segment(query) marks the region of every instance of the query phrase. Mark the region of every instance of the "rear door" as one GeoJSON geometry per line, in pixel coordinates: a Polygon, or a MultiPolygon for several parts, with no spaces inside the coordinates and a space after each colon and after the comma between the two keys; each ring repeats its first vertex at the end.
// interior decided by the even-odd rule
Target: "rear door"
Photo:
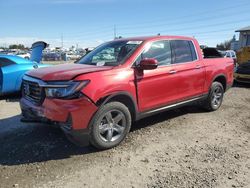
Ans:
{"type": "Polygon", "coordinates": [[[173,72],[179,80],[177,85],[176,86],[178,89],[178,98],[180,101],[198,96],[200,96],[203,92],[205,81],[205,69],[202,60],[199,60],[195,47],[192,41],[186,40],[172,40],[171,45],[173,56],[172,68],[173,72]]]}

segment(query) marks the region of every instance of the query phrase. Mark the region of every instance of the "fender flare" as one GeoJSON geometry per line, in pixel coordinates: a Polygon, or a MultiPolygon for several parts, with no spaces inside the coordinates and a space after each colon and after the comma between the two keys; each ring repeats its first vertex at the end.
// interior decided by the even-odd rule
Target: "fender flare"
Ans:
{"type": "Polygon", "coordinates": [[[222,77],[225,79],[225,86],[222,87],[226,87],[224,89],[226,92],[227,82],[227,78],[225,74],[216,74],[213,78],[211,83],[210,84],[209,90],[210,89],[213,83],[217,78],[222,77]]]}
{"type": "Polygon", "coordinates": [[[106,104],[107,102],[113,98],[120,96],[124,96],[129,98],[133,104],[134,114],[135,117],[133,118],[137,119],[139,113],[138,112],[138,106],[136,101],[132,95],[128,92],[124,91],[119,91],[117,92],[116,92],[109,94],[104,97],[101,98],[97,100],[96,105],[100,107],[99,108],[106,104]]]}

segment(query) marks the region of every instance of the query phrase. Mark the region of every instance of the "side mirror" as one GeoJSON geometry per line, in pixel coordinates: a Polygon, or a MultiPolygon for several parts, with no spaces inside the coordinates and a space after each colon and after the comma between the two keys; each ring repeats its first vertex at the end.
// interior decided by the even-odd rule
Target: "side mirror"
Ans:
{"type": "Polygon", "coordinates": [[[158,61],[156,59],[150,58],[145,58],[147,59],[142,59],[140,62],[138,67],[143,70],[152,70],[157,68],[158,66],[158,61]]]}

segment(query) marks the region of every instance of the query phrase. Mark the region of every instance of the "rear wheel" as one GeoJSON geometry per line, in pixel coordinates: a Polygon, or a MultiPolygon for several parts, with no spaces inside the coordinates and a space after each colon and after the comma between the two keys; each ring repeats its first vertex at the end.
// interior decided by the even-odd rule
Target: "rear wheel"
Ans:
{"type": "Polygon", "coordinates": [[[128,133],[130,129],[131,125],[131,115],[129,109],[123,104],[119,102],[111,102],[102,106],[95,115],[91,123],[90,143],[95,147],[99,149],[108,149],[116,146],[122,142],[128,133]]]}
{"type": "Polygon", "coordinates": [[[224,89],[221,83],[219,82],[213,82],[213,83],[210,90],[208,97],[205,102],[205,108],[209,111],[214,111],[220,108],[221,105],[223,100],[224,90],[224,89]]]}

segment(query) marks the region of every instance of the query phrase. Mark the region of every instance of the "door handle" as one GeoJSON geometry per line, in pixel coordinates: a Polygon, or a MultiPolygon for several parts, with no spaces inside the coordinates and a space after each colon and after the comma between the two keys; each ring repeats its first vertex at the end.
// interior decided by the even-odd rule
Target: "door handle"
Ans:
{"type": "Polygon", "coordinates": [[[201,65],[196,65],[195,69],[200,69],[201,67],[201,65]]]}
{"type": "Polygon", "coordinates": [[[169,72],[170,74],[174,74],[178,72],[175,70],[170,70],[169,72]]]}

